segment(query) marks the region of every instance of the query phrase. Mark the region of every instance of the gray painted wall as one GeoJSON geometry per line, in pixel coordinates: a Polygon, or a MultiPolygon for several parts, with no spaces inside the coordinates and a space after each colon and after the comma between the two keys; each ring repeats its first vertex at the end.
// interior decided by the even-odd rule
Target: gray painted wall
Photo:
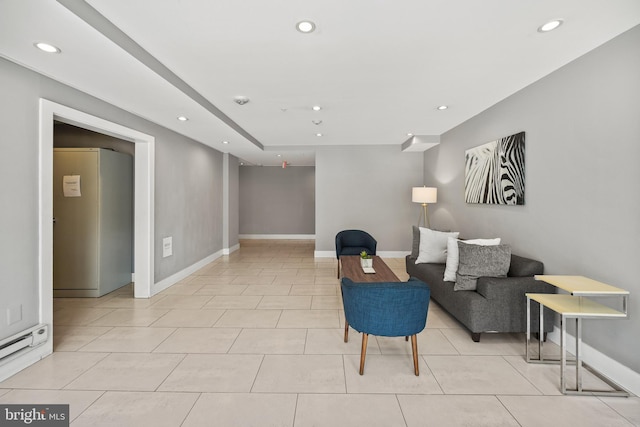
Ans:
{"type": "Polygon", "coordinates": [[[0,299],[0,340],[38,323],[38,228],[39,224],[38,203],[38,101],[39,87],[37,80],[19,78],[20,68],[0,59],[0,127],[2,134],[0,141],[0,180],[11,185],[0,185],[0,198],[3,207],[0,211],[0,299]],[[21,310],[22,320],[8,326],[6,311],[10,308],[21,310]]]}
{"type": "Polygon", "coordinates": [[[223,170],[222,153],[196,142],[183,137],[179,143],[172,143],[156,144],[155,234],[156,238],[155,251],[155,281],[157,282],[222,249],[223,170]],[[172,236],[173,248],[173,255],[162,259],[162,238],[172,236]]]}
{"type": "Polygon", "coordinates": [[[228,152],[223,155],[223,211],[223,249],[230,249],[238,244],[239,224],[239,160],[228,152]]]}
{"type": "Polygon", "coordinates": [[[640,169],[638,162],[640,153],[640,27],[636,27],[503,101],[442,136],[442,145],[425,152],[425,182],[437,186],[439,199],[432,211],[432,225],[461,231],[461,237],[499,237],[512,246],[515,253],[533,257],[544,262],[546,274],[582,275],[630,290],[629,319],[585,322],[584,341],[636,372],[640,372],[640,341],[632,337],[640,336],[640,285],[637,267],[640,250],[640,169]],[[520,131],[526,131],[526,205],[518,207],[464,204],[464,153],[467,149],[520,131]]]}
{"type": "Polygon", "coordinates": [[[156,254],[155,259],[155,280],[159,281],[222,249],[221,228],[222,217],[221,210],[222,154],[187,138],[8,61],[0,58],[0,123],[3,133],[0,143],[0,181],[12,184],[0,186],[0,197],[5,208],[0,210],[0,283],[0,339],[38,323],[38,309],[38,145],[39,97],[45,98],[154,136],[156,140],[155,217],[156,254]],[[8,327],[5,315],[7,308],[21,306],[23,320],[8,327]],[[174,256],[162,259],[161,255],[162,236],[173,235],[174,256]]]}
{"type": "Polygon", "coordinates": [[[239,244],[239,239],[240,209],[239,205],[240,201],[239,196],[239,173],[240,167],[238,158],[231,155],[229,156],[228,171],[227,175],[229,182],[229,197],[228,201],[229,205],[228,234],[228,248],[232,248],[239,244]]]}
{"type": "Polygon", "coordinates": [[[316,251],[335,251],[335,234],[344,229],[362,229],[370,233],[378,242],[378,251],[410,251],[412,238],[411,225],[417,224],[420,212],[420,206],[411,202],[411,187],[423,185],[423,153],[402,153],[399,146],[360,146],[320,149],[316,153],[316,251]]]}
{"type": "Polygon", "coordinates": [[[277,167],[243,166],[239,170],[239,233],[243,235],[264,235],[272,234],[276,235],[297,234],[311,235],[315,234],[315,167],[289,167],[285,169],[277,167]]]}

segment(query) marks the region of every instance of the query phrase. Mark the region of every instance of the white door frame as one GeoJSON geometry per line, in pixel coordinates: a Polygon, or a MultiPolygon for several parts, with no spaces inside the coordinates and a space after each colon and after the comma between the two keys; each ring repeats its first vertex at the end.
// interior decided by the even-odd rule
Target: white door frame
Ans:
{"type": "Polygon", "coordinates": [[[39,184],[39,218],[38,233],[39,237],[38,258],[39,323],[49,326],[49,339],[43,344],[9,359],[0,366],[0,382],[53,352],[53,165],[53,139],[54,119],[63,122],[112,136],[135,143],[135,154],[134,189],[135,193],[134,210],[134,275],[134,297],[139,298],[149,298],[154,280],[154,192],[155,138],[151,136],[42,98],[39,103],[39,144],[38,148],[39,184]]]}
{"type": "Polygon", "coordinates": [[[63,122],[125,140],[133,142],[135,150],[134,192],[135,196],[134,207],[134,297],[139,298],[149,298],[154,280],[154,199],[155,138],[140,132],[63,105],[44,99],[40,99],[39,160],[40,181],[39,196],[39,212],[40,216],[39,239],[40,264],[39,269],[40,309],[41,322],[52,326],[53,274],[53,155],[53,134],[54,120],[63,122]]]}

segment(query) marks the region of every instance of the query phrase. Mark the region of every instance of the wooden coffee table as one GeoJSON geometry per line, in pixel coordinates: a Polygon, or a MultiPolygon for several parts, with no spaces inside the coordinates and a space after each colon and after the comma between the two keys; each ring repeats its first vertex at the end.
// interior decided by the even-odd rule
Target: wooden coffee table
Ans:
{"type": "Polygon", "coordinates": [[[372,256],[373,262],[373,268],[376,272],[370,274],[364,273],[360,263],[360,256],[342,256],[340,257],[342,277],[346,277],[355,282],[367,282],[371,283],[376,282],[396,282],[400,281],[398,278],[379,256],[372,256]]]}
{"type": "MultiPolygon", "coordinates": [[[[399,282],[400,280],[379,256],[372,256],[374,273],[364,273],[360,263],[360,256],[341,256],[340,259],[342,276],[350,279],[355,282],[365,282],[369,283],[382,282],[399,282]]],[[[349,325],[347,320],[345,318],[345,325],[344,342],[348,342],[348,335],[349,325]]]]}

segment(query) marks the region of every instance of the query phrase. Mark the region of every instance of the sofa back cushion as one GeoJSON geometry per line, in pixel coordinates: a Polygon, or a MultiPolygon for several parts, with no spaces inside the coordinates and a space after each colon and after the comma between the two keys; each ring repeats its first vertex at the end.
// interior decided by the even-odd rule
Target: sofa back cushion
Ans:
{"type": "Polygon", "coordinates": [[[420,238],[420,234],[419,227],[417,226],[412,226],[412,243],[411,258],[417,259],[419,254],[420,238]]]}
{"type": "MultiPolygon", "coordinates": [[[[449,237],[447,243],[447,251],[446,266],[444,274],[444,281],[455,282],[456,280],[456,274],[458,269],[459,259],[459,252],[457,242],[460,240],[449,237]]],[[[495,238],[493,239],[481,239],[463,240],[464,243],[469,244],[483,245],[487,246],[492,245],[498,245],[502,242],[500,238],[495,238]]]]}
{"type": "Polygon", "coordinates": [[[542,262],[535,260],[515,255],[512,254],[510,266],[508,274],[509,277],[523,277],[544,274],[544,265],[542,262]]]}
{"type": "Polygon", "coordinates": [[[419,253],[415,264],[424,263],[445,263],[447,252],[447,241],[448,237],[458,238],[459,232],[442,232],[420,227],[420,236],[419,253]]]}

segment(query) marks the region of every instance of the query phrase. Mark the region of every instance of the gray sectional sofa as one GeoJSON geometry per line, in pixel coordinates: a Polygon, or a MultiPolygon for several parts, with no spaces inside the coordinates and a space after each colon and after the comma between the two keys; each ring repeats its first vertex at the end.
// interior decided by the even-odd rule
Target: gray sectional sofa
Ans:
{"type": "MultiPolygon", "coordinates": [[[[552,285],[534,279],[533,275],[542,274],[544,268],[541,262],[511,254],[511,262],[507,277],[480,277],[477,281],[477,289],[454,291],[454,282],[444,282],[445,264],[427,263],[415,264],[416,259],[409,254],[406,258],[406,270],[408,274],[427,283],[431,290],[431,298],[471,331],[473,341],[479,342],[482,332],[526,332],[526,300],[525,293],[555,293],[555,289],[552,285]]],[[[554,320],[553,312],[545,309],[544,333],[552,331],[554,320]]],[[[538,333],[538,306],[534,305],[532,311],[531,330],[538,333]]]]}

